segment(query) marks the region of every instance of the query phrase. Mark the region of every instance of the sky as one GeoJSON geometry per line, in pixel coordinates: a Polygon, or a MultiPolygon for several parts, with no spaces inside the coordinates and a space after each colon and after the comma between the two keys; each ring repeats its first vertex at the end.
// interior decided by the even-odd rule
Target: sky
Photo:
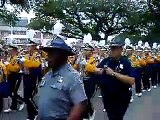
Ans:
{"type": "MultiPolygon", "coordinates": [[[[18,16],[21,17],[26,17],[30,19],[35,17],[35,13],[34,15],[33,10],[31,10],[29,14],[26,12],[25,11],[21,12],[22,13],[18,16]]],[[[11,4],[6,4],[6,8],[10,11],[13,11],[14,10],[13,6],[9,5],[11,4]]]]}

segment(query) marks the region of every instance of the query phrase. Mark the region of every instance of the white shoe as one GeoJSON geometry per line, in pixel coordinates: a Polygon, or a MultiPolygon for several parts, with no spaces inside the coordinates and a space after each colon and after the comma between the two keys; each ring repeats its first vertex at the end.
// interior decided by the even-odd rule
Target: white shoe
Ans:
{"type": "Polygon", "coordinates": [[[151,90],[151,88],[149,88],[148,91],[149,93],[151,90]]]}
{"type": "Polygon", "coordinates": [[[130,103],[132,103],[134,99],[135,98],[131,97],[130,103]]]}
{"type": "Polygon", "coordinates": [[[20,105],[19,110],[20,111],[22,111],[24,108],[25,104],[24,103],[20,105]]]}
{"type": "Polygon", "coordinates": [[[101,94],[100,96],[99,94],[98,98],[102,98],[101,94]]]}
{"type": "Polygon", "coordinates": [[[138,93],[134,94],[137,96],[138,96],[138,93]]]}
{"type": "Polygon", "coordinates": [[[37,114],[34,119],[35,120],[37,120],[38,116],[37,114]]]}
{"type": "Polygon", "coordinates": [[[96,110],[94,110],[93,115],[89,117],[89,120],[94,120],[95,116],[96,110]]]}
{"type": "Polygon", "coordinates": [[[152,87],[156,89],[158,87],[156,85],[152,87]]]}
{"type": "Polygon", "coordinates": [[[141,97],[142,95],[142,93],[140,93],[139,92],[138,97],[141,97]]]}
{"type": "Polygon", "coordinates": [[[4,110],[4,113],[7,113],[12,112],[17,110],[13,110],[9,108],[9,109],[4,110]]]}
{"type": "Polygon", "coordinates": [[[144,92],[146,92],[146,90],[141,90],[144,92]]]}

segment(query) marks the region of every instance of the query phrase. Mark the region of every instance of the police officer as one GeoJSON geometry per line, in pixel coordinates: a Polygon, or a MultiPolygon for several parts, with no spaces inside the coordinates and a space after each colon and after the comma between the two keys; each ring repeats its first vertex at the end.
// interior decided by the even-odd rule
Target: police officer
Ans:
{"type": "Polygon", "coordinates": [[[108,113],[109,120],[123,120],[123,118],[130,102],[131,97],[132,93],[131,94],[130,88],[134,83],[135,80],[133,76],[132,78],[132,69],[131,64],[127,57],[122,56],[123,47],[124,43],[119,37],[115,37],[117,38],[114,38],[110,45],[111,53],[110,52],[110,57],[104,59],[98,66],[99,70],[98,69],[94,72],[98,74],[99,74],[99,80],[101,81],[100,88],[101,88],[104,105],[104,109],[105,108],[107,113],[108,113]]]}
{"type": "Polygon", "coordinates": [[[46,53],[47,51],[48,59],[47,57],[48,62],[48,66],[50,70],[44,77],[40,85],[39,95],[38,110],[39,114],[38,115],[40,120],[81,120],[82,114],[85,108],[87,98],[85,94],[82,81],[80,80],[80,76],[78,72],[69,64],[67,63],[68,57],[74,55],[71,48],[65,43],[63,39],[55,35],[52,40],[47,43],[46,47],[42,48],[46,53]]]}
{"type": "Polygon", "coordinates": [[[21,105],[19,109],[19,110],[22,110],[24,108],[23,99],[23,98],[18,95],[17,92],[20,86],[21,81],[21,77],[19,73],[20,69],[20,66],[18,62],[18,47],[13,45],[10,45],[9,47],[10,51],[9,49],[10,56],[9,59],[8,64],[6,64],[7,73],[8,75],[7,79],[9,83],[10,87],[10,95],[12,99],[12,102],[10,108],[6,110],[3,111],[6,112],[11,112],[12,110],[16,110],[18,109],[17,106],[17,99],[18,101],[21,105]]]}

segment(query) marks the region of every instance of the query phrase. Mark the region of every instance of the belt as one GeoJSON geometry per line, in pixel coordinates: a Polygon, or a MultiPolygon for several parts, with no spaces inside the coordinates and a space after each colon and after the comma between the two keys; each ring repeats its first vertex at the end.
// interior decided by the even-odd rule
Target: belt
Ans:
{"type": "Polygon", "coordinates": [[[68,120],[66,119],[54,119],[57,120],[68,120]]]}
{"type": "Polygon", "coordinates": [[[87,76],[82,78],[84,79],[82,80],[87,80],[91,78],[87,76]]]}

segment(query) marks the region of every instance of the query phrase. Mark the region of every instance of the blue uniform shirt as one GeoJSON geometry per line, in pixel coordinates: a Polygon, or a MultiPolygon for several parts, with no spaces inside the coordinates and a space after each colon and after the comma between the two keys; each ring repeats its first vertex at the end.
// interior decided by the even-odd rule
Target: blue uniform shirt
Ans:
{"type": "MultiPolygon", "coordinates": [[[[107,66],[114,70],[115,71],[124,75],[127,75],[131,77],[133,76],[132,73],[132,69],[131,64],[127,57],[120,57],[122,58],[118,61],[113,60],[111,57],[108,57],[101,61],[101,63],[96,67],[101,68],[105,68],[103,67],[107,66]]],[[[105,89],[106,93],[112,94],[113,93],[118,93],[126,91],[128,91],[131,86],[128,85],[124,83],[119,80],[116,79],[116,77],[107,75],[105,73],[103,74],[99,76],[98,75],[98,79],[100,83],[101,84],[105,86],[105,89]]]]}
{"type": "Polygon", "coordinates": [[[40,85],[39,96],[39,116],[41,120],[48,120],[63,119],[67,119],[70,113],[73,106],[73,105],[78,104],[83,101],[87,99],[86,95],[85,94],[82,82],[80,79],[80,74],[69,65],[67,64],[63,66],[58,72],[54,73],[51,71],[48,72],[44,77],[40,85]]]}

